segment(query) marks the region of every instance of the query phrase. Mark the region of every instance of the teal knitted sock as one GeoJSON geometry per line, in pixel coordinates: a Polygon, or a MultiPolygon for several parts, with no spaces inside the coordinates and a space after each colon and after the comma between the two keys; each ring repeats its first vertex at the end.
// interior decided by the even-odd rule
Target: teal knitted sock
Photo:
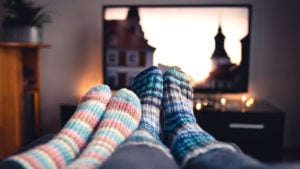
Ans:
{"type": "Polygon", "coordinates": [[[33,148],[23,153],[10,157],[3,162],[9,165],[17,165],[21,168],[39,169],[44,168],[62,168],[72,161],[79,153],[87,143],[95,127],[99,122],[102,116],[107,104],[111,97],[111,92],[109,87],[105,85],[98,85],[89,90],[82,99],[75,112],[73,115],[60,132],[51,140],[47,143],[33,148]]]}
{"type": "Polygon", "coordinates": [[[134,93],[126,89],[122,89],[117,91],[115,95],[111,98],[107,106],[107,108],[99,125],[89,144],[87,146],[77,159],[66,168],[76,168],[80,169],[85,168],[91,169],[98,168],[106,161],[115,150],[118,145],[126,138],[136,129],[139,123],[141,116],[141,107],[139,99],[134,93]]]}
{"type": "Polygon", "coordinates": [[[142,108],[142,118],[137,130],[133,132],[133,134],[128,138],[126,140],[123,146],[128,145],[146,145],[160,149],[166,153],[167,155],[172,156],[168,152],[168,148],[161,142],[160,137],[161,133],[160,118],[160,110],[161,102],[163,95],[163,87],[162,74],[160,70],[156,67],[152,66],[143,71],[137,75],[135,79],[132,87],[133,91],[137,94],[140,99],[142,108]]]}
{"type": "Polygon", "coordinates": [[[234,149],[231,145],[219,142],[215,138],[205,131],[198,125],[193,113],[192,104],[193,95],[193,91],[192,87],[189,82],[188,77],[181,71],[177,70],[174,68],[170,68],[163,74],[164,88],[163,109],[165,118],[164,129],[164,133],[166,137],[166,141],[171,150],[171,152],[178,163],[183,166],[192,158],[196,157],[200,154],[216,148],[228,148],[234,151],[234,149]]]}

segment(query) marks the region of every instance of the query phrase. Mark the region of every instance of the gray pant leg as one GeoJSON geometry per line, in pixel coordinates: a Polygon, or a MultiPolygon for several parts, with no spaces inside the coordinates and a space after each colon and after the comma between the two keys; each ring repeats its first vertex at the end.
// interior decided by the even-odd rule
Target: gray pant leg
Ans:
{"type": "Polygon", "coordinates": [[[195,158],[190,160],[184,168],[185,169],[300,169],[300,165],[294,164],[267,164],[263,163],[240,152],[234,152],[229,150],[223,149],[216,149],[199,156],[195,158]]]}
{"type": "Polygon", "coordinates": [[[128,146],[117,149],[107,161],[102,165],[101,169],[155,169],[179,169],[179,167],[174,160],[165,155],[162,151],[156,148],[150,147],[146,145],[134,145],[132,146],[128,146]]]}

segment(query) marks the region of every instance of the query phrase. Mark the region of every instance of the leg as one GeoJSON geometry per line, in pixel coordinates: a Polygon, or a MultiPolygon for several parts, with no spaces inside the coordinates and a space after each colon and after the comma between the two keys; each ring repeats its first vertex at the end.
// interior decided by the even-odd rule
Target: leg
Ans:
{"type": "Polygon", "coordinates": [[[165,123],[164,124],[164,131],[166,138],[167,145],[169,146],[174,157],[179,164],[184,167],[189,160],[199,155],[199,154],[203,154],[212,150],[221,148],[224,149],[229,149],[233,151],[237,151],[231,145],[223,143],[218,141],[212,136],[201,128],[197,123],[194,115],[192,107],[193,91],[192,87],[189,82],[187,75],[180,71],[173,68],[169,68],[165,73],[163,77],[164,85],[164,90],[163,107],[165,123]]]}
{"type": "Polygon", "coordinates": [[[149,169],[163,168],[168,169],[178,169],[179,167],[173,159],[170,153],[168,148],[162,143],[160,139],[161,135],[160,122],[160,109],[163,92],[163,87],[162,74],[160,70],[156,67],[150,67],[139,74],[135,79],[132,88],[135,93],[139,96],[141,102],[142,110],[142,115],[140,123],[136,131],[134,131],[132,135],[125,140],[125,141],[106,163],[104,163],[103,168],[107,169],[122,168],[138,169],[142,168],[149,169]]]}
{"type": "Polygon", "coordinates": [[[182,72],[172,68],[166,71],[164,75],[164,91],[163,106],[165,118],[164,133],[166,134],[167,142],[171,149],[173,155],[179,164],[185,169],[220,169],[224,168],[233,169],[294,169],[299,168],[299,165],[283,164],[275,164],[271,165],[262,163],[240,152],[238,148],[230,144],[218,141],[212,136],[201,128],[197,123],[193,114],[192,103],[192,88],[186,75],[182,72]]]}
{"type": "Polygon", "coordinates": [[[223,149],[215,149],[215,150],[208,152],[190,160],[187,164],[184,169],[219,169],[224,168],[225,165],[227,167],[225,168],[236,169],[295,169],[300,167],[300,165],[294,164],[283,164],[285,163],[277,164],[265,164],[244,154],[241,152],[234,152],[229,150],[223,149]]]}
{"type": "Polygon", "coordinates": [[[140,120],[141,116],[141,107],[140,102],[137,96],[132,92],[126,89],[122,89],[117,91],[115,95],[111,98],[108,104],[102,119],[92,138],[90,142],[77,159],[65,168],[76,168],[80,169],[84,168],[93,169],[99,168],[111,155],[115,151],[116,147],[136,129],[140,120]]]}
{"type": "Polygon", "coordinates": [[[179,167],[173,159],[172,159],[159,149],[146,145],[131,145],[129,146],[125,146],[115,151],[113,155],[105,162],[101,168],[102,169],[116,169],[120,168],[127,169],[156,169],[160,168],[165,169],[179,169],[179,167]]]}
{"type": "Polygon", "coordinates": [[[94,128],[99,122],[102,116],[108,102],[111,96],[111,92],[108,86],[102,85],[98,85],[89,90],[85,96],[83,97],[74,114],[71,118],[59,133],[51,140],[45,144],[40,145],[20,154],[15,155],[4,160],[2,164],[4,168],[14,168],[9,166],[11,165],[17,168],[62,168],[73,160],[85,146],[89,140],[94,128]]]}
{"type": "Polygon", "coordinates": [[[152,66],[145,70],[139,74],[137,76],[134,80],[133,84],[132,89],[137,95],[140,99],[142,108],[142,115],[140,123],[136,131],[134,131],[132,135],[124,141],[126,142],[120,146],[137,145],[147,145],[151,147],[154,147],[163,151],[168,157],[172,158],[168,148],[162,143],[160,137],[161,137],[160,120],[160,110],[161,102],[163,95],[163,85],[162,74],[160,70],[156,67],[152,66]]]}

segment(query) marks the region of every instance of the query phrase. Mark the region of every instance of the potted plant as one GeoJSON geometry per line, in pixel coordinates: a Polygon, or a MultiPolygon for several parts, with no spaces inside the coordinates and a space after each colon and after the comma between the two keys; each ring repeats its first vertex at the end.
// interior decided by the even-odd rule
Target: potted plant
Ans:
{"type": "Polygon", "coordinates": [[[6,41],[29,42],[39,43],[42,42],[42,28],[43,24],[51,21],[49,14],[44,11],[44,7],[36,5],[32,1],[20,0],[5,0],[2,4],[4,9],[4,14],[2,26],[3,26],[3,40],[6,41]]]}

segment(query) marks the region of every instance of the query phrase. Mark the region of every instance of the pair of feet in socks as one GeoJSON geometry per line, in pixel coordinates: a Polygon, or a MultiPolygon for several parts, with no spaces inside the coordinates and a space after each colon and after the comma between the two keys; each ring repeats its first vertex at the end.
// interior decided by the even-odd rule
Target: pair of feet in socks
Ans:
{"type": "Polygon", "coordinates": [[[181,71],[174,68],[168,68],[164,74],[157,68],[153,66],[143,71],[135,78],[132,89],[136,93],[140,99],[142,107],[142,116],[141,121],[138,127],[129,138],[127,138],[123,146],[133,144],[146,144],[160,149],[168,155],[170,150],[177,163],[183,166],[192,158],[215,148],[228,148],[234,150],[234,148],[227,144],[225,144],[215,140],[210,134],[201,129],[196,120],[193,113],[193,89],[189,81],[188,76],[181,71]],[[163,115],[163,124],[160,126],[160,115],[163,115]],[[164,145],[161,140],[164,140],[165,143],[169,148],[164,145]]]}
{"type": "Polygon", "coordinates": [[[119,145],[124,146],[138,144],[145,144],[160,149],[168,155],[170,150],[172,155],[178,163],[184,166],[190,159],[200,154],[216,148],[228,148],[234,150],[231,146],[217,141],[209,134],[201,129],[198,125],[193,114],[192,104],[193,100],[193,91],[186,75],[182,72],[173,68],[168,69],[164,74],[156,67],[150,67],[139,74],[135,79],[132,88],[134,93],[126,89],[118,90],[115,95],[111,96],[111,92],[108,86],[104,85],[95,86],[84,96],[74,114],[57,136],[46,144],[38,146],[28,151],[8,158],[1,165],[7,168],[65,168],[99,168],[109,157],[119,145]],[[161,131],[160,118],[163,114],[164,122],[161,131]],[[168,149],[162,142],[162,133],[168,149]]]}

